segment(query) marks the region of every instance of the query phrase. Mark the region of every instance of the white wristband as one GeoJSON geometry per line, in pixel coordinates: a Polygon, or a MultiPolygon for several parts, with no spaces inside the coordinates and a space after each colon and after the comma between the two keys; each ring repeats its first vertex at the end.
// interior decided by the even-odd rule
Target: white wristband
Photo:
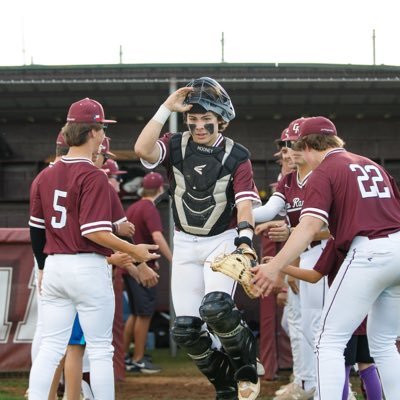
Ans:
{"type": "Polygon", "coordinates": [[[171,112],[166,106],[162,105],[161,105],[158,110],[152,118],[154,120],[164,125],[165,123],[168,119],[171,114],[171,112]]]}
{"type": "Polygon", "coordinates": [[[244,236],[250,239],[251,241],[253,238],[253,236],[254,232],[250,229],[243,229],[239,231],[239,237],[243,237],[244,236]]]}

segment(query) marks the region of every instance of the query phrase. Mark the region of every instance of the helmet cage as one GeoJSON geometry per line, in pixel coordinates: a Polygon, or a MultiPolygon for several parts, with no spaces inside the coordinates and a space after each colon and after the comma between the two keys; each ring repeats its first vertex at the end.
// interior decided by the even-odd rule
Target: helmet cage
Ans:
{"type": "Polygon", "coordinates": [[[229,122],[235,118],[235,112],[230,97],[222,86],[218,82],[211,78],[205,77],[195,79],[188,83],[187,87],[192,87],[194,90],[188,94],[183,104],[198,104],[208,111],[211,111],[222,117],[224,121],[229,122]]]}

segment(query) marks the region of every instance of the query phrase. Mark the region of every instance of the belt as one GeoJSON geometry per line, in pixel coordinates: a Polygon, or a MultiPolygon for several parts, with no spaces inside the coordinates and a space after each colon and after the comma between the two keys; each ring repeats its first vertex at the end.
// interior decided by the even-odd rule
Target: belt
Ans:
{"type": "Polygon", "coordinates": [[[321,240],[317,241],[314,241],[310,243],[308,247],[303,251],[307,251],[313,249],[311,248],[318,246],[319,244],[320,246],[322,242],[321,241],[321,240]]]}

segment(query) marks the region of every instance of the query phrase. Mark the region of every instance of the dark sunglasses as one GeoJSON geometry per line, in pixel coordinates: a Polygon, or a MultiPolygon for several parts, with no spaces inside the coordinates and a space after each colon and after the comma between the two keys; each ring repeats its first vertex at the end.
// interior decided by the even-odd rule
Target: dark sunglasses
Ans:
{"type": "Polygon", "coordinates": [[[292,142],[290,141],[279,141],[278,144],[279,149],[282,149],[284,147],[288,148],[292,148],[292,142]]]}

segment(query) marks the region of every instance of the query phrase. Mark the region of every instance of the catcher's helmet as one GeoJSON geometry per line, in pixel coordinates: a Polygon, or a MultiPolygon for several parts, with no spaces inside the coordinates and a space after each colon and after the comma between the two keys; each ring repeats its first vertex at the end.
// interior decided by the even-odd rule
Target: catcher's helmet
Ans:
{"type": "Polygon", "coordinates": [[[224,121],[229,122],[235,118],[235,112],[230,97],[222,86],[214,79],[207,77],[202,77],[193,80],[187,84],[187,87],[191,87],[195,90],[188,94],[184,102],[186,104],[197,104],[204,108],[207,111],[211,111],[222,117],[224,121]]]}

